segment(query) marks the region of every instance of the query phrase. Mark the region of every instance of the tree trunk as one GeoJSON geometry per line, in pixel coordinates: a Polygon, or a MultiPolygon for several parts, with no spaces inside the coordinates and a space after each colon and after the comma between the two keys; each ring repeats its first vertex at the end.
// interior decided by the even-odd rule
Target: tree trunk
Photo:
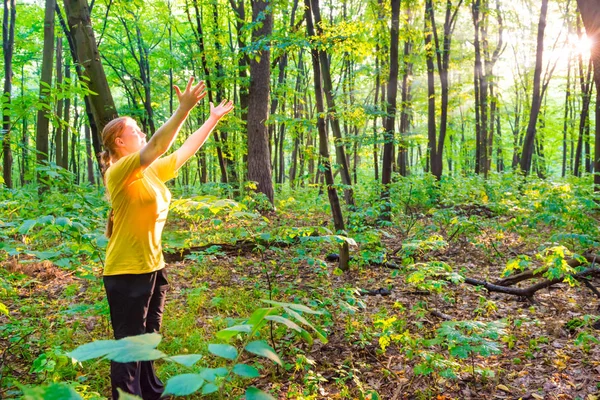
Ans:
{"type": "Polygon", "coordinates": [[[248,120],[247,124],[248,138],[248,180],[257,182],[257,190],[265,195],[273,205],[274,199],[269,150],[268,131],[265,124],[268,118],[269,112],[270,72],[270,61],[269,38],[272,32],[273,22],[273,16],[271,11],[267,10],[267,0],[252,0],[253,21],[257,21],[260,16],[262,22],[252,33],[252,41],[254,46],[260,46],[260,51],[250,60],[250,74],[251,78],[248,101],[248,120]]]}
{"type": "Polygon", "coordinates": [[[383,202],[382,207],[382,211],[379,217],[382,221],[391,221],[391,213],[390,186],[394,159],[393,155],[394,151],[394,132],[396,111],[397,93],[397,86],[399,70],[398,53],[399,31],[400,0],[391,0],[391,5],[392,13],[391,17],[390,46],[390,65],[387,95],[387,101],[386,116],[384,120],[384,144],[382,168],[382,192],[381,197],[383,202]]]}
{"type": "Polygon", "coordinates": [[[531,108],[527,132],[524,140],[520,163],[520,169],[526,176],[530,172],[536,132],[537,121],[541,106],[541,76],[543,53],[544,34],[546,23],[546,17],[548,5],[548,0],[542,0],[541,9],[538,27],[537,43],[536,60],[534,74],[534,83],[531,108]]]}
{"type": "MultiPolygon", "coordinates": [[[[54,57],[54,0],[46,0],[45,6],[44,29],[44,41],[42,65],[42,71],[40,85],[40,103],[44,105],[39,109],[37,114],[36,135],[36,159],[39,166],[44,166],[48,161],[49,119],[46,110],[51,109],[50,100],[50,89],[52,85],[53,55],[54,57]]],[[[48,189],[48,185],[47,176],[39,171],[37,175],[38,181],[38,192],[40,195],[48,189]]]]}
{"type": "Polygon", "coordinates": [[[434,63],[434,54],[435,50],[432,44],[433,34],[433,28],[431,25],[433,9],[433,5],[432,0],[426,0],[425,11],[425,41],[426,55],[427,81],[427,95],[428,99],[427,122],[428,141],[427,148],[427,160],[426,171],[430,170],[433,174],[433,168],[431,168],[431,163],[438,159],[435,154],[437,148],[436,139],[436,122],[435,118],[436,114],[435,101],[434,63]]]}
{"type": "Polygon", "coordinates": [[[2,131],[4,135],[2,146],[3,148],[3,180],[7,188],[13,188],[12,171],[13,159],[10,140],[12,127],[11,120],[11,97],[13,72],[12,67],[12,59],[14,47],[14,34],[16,14],[16,5],[14,0],[4,0],[3,15],[3,27],[2,32],[3,38],[2,43],[4,59],[4,84],[3,91],[6,103],[3,107],[2,114],[2,131]]]}
{"type": "MultiPolygon", "coordinates": [[[[69,160],[69,146],[68,148],[69,141],[68,139],[70,131],[70,114],[71,100],[70,96],[67,96],[64,102],[64,113],[62,117],[64,124],[62,131],[62,163],[60,166],[68,170],[69,160]]],[[[67,61],[65,64],[65,79],[68,83],[68,87],[70,90],[71,85],[70,81],[71,77],[70,69],[70,65],[67,61]]],[[[73,150],[71,153],[71,159],[74,159],[76,155],[73,150]]]]}
{"type": "MultiPolygon", "coordinates": [[[[413,63],[410,59],[412,51],[412,40],[409,35],[404,44],[403,63],[403,73],[402,82],[401,101],[400,124],[400,133],[401,139],[398,151],[398,168],[401,176],[408,176],[408,161],[407,157],[408,143],[406,136],[410,127],[410,120],[411,100],[412,75],[413,63]]],[[[410,13],[409,11],[408,19],[410,20],[410,13]]]]}
{"type": "MultiPolygon", "coordinates": [[[[320,65],[322,74],[323,84],[326,99],[328,108],[327,113],[333,133],[334,139],[334,144],[336,151],[336,163],[341,166],[340,171],[342,179],[342,183],[345,185],[344,192],[346,203],[353,207],[354,201],[351,178],[345,150],[344,139],[342,135],[338,116],[335,101],[333,97],[333,88],[330,69],[330,63],[327,53],[323,50],[319,50],[320,65]]],[[[311,0],[311,6],[317,33],[322,36],[321,14],[320,16],[319,0],[311,0]]]]}
{"type": "MultiPolygon", "coordinates": [[[[59,121],[55,127],[55,138],[54,140],[55,144],[56,164],[61,167],[63,163],[62,155],[63,145],[62,147],[63,134],[62,136],[63,129],[63,125],[60,121],[63,115],[63,100],[60,95],[56,102],[56,116],[59,121]]],[[[63,80],[63,70],[62,72],[63,63],[62,38],[58,36],[56,43],[56,84],[58,92],[62,92],[63,80]]]]}
{"type": "Polygon", "coordinates": [[[97,133],[91,136],[95,154],[101,153],[101,132],[107,123],[118,116],[101,61],[92,27],[89,8],[86,0],[64,0],[65,9],[70,29],[70,35],[73,40],[78,64],[83,68],[81,76],[86,78],[80,82],[87,85],[90,90],[96,94],[86,96],[94,118],[89,123],[94,125],[97,133]]]}
{"type": "Polygon", "coordinates": [[[600,159],[600,8],[597,1],[593,0],[577,0],[578,7],[586,30],[586,33],[592,44],[591,53],[591,58],[593,62],[594,70],[594,80],[596,88],[595,129],[594,173],[594,191],[600,191],[600,159]]]}
{"type": "Polygon", "coordinates": [[[487,178],[489,170],[488,155],[488,135],[487,112],[487,105],[488,91],[487,82],[483,68],[483,60],[481,47],[483,38],[482,37],[483,26],[484,21],[481,0],[475,0],[472,6],[472,17],[475,30],[474,44],[475,50],[475,58],[474,81],[476,97],[476,134],[477,140],[476,144],[477,148],[476,153],[478,157],[476,161],[477,169],[477,173],[482,174],[487,178]]]}
{"type": "MultiPolygon", "coordinates": [[[[320,163],[325,179],[329,201],[336,231],[343,231],[345,227],[337,190],[334,186],[334,180],[330,162],[328,138],[325,127],[323,94],[323,89],[321,85],[321,72],[319,52],[314,44],[311,45],[311,52],[314,78],[314,82],[316,105],[318,115],[317,124],[319,135],[319,147],[320,163]]],[[[340,250],[339,268],[344,271],[349,270],[349,251],[347,242],[344,242],[340,250]]],[[[310,0],[305,0],[305,14],[308,37],[314,37],[315,33],[312,20],[310,0]]]]}

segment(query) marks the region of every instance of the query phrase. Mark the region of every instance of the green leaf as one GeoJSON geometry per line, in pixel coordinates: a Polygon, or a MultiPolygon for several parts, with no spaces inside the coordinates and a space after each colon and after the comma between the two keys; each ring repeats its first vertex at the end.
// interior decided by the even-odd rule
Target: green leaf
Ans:
{"type": "Polygon", "coordinates": [[[258,329],[258,328],[264,320],[265,316],[270,315],[276,312],[277,310],[273,308],[257,308],[252,314],[246,324],[255,326],[254,327],[254,329],[258,329]]]}
{"type": "Polygon", "coordinates": [[[23,235],[27,233],[37,224],[37,220],[30,219],[23,222],[23,224],[19,227],[18,232],[19,234],[23,235]]]}
{"type": "Polygon", "coordinates": [[[252,331],[253,325],[249,324],[244,324],[240,325],[236,325],[222,330],[216,333],[216,337],[224,340],[228,340],[240,333],[249,333],[252,331]]]}
{"type": "Polygon", "coordinates": [[[467,345],[463,346],[458,346],[450,349],[450,354],[453,356],[463,359],[468,358],[471,351],[471,346],[467,345]]]}
{"type": "Polygon", "coordinates": [[[225,344],[208,344],[208,351],[217,356],[224,358],[233,360],[237,357],[238,353],[237,349],[231,345],[225,344]]]}
{"type": "Polygon", "coordinates": [[[165,388],[164,395],[170,394],[178,396],[185,396],[193,393],[200,389],[204,383],[204,379],[202,378],[200,374],[191,374],[185,374],[177,375],[173,377],[168,380],[165,388]]]}
{"type": "Polygon", "coordinates": [[[271,315],[264,318],[267,320],[277,322],[285,325],[291,329],[296,330],[294,331],[301,332],[302,328],[292,321],[284,317],[276,315],[271,315]]]}
{"type": "Polygon", "coordinates": [[[291,309],[290,309],[285,308],[286,312],[295,319],[301,323],[309,327],[315,332],[317,337],[321,342],[325,344],[329,342],[328,341],[324,334],[319,331],[300,314],[291,309]]]}
{"type": "Polygon", "coordinates": [[[146,361],[161,358],[166,356],[161,352],[154,349],[160,343],[161,337],[158,333],[152,333],[129,337],[118,340],[103,340],[91,342],[78,347],[67,355],[81,362],[104,356],[111,360],[119,362],[146,361]]]}
{"type": "Polygon", "coordinates": [[[132,345],[121,349],[113,351],[106,355],[105,358],[116,362],[123,363],[139,361],[150,361],[160,359],[166,357],[166,354],[158,350],[145,346],[136,345],[132,345]]]}
{"type": "Polygon", "coordinates": [[[228,372],[227,368],[221,367],[219,368],[206,368],[202,370],[199,374],[203,379],[210,382],[214,382],[217,377],[220,376],[222,377],[227,375],[229,373],[228,372]]]}
{"type": "Polygon", "coordinates": [[[118,398],[120,399],[118,400],[142,400],[142,398],[137,396],[123,391],[122,389],[118,388],[117,390],[119,394],[118,398]]]}
{"type": "Polygon", "coordinates": [[[243,377],[250,378],[255,378],[260,376],[260,375],[259,371],[255,368],[249,365],[245,364],[236,364],[233,368],[233,372],[238,375],[243,377]]]}
{"type": "Polygon", "coordinates": [[[47,386],[40,386],[29,388],[24,388],[22,400],[82,400],[82,397],[71,387],[63,383],[58,383],[47,386]]]}
{"type": "Polygon", "coordinates": [[[286,308],[288,308],[309,314],[320,315],[324,313],[321,311],[316,311],[306,306],[300,304],[292,303],[278,302],[270,300],[268,300],[262,299],[263,302],[286,308]]]}
{"type": "Polygon", "coordinates": [[[253,386],[246,388],[245,399],[248,400],[276,400],[274,397],[267,393],[253,386]]]}
{"type": "Polygon", "coordinates": [[[249,352],[269,359],[273,361],[281,366],[284,366],[280,358],[273,348],[268,345],[265,341],[260,340],[258,341],[254,341],[245,346],[245,350],[249,352]]]}
{"type": "Polygon", "coordinates": [[[63,217],[59,217],[55,219],[55,224],[61,227],[70,226],[71,224],[71,222],[69,218],[63,217]]]}
{"type": "Polygon", "coordinates": [[[202,358],[202,355],[196,354],[191,354],[187,355],[179,355],[173,356],[166,358],[169,360],[188,367],[191,367],[202,358]]]}
{"type": "Polygon", "coordinates": [[[212,383],[208,383],[203,387],[202,392],[203,396],[204,395],[216,392],[217,390],[218,392],[218,388],[219,387],[212,383]]]}

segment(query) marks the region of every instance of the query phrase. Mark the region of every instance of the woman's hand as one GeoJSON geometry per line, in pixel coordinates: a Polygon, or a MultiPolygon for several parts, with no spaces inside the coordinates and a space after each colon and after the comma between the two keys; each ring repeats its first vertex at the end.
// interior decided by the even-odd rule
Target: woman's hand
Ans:
{"type": "Polygon", "coordinates": [[[234,108],[233,103],[233,101],[229,101],[225,98],[216,108],[212,102],[210,104],[210,115],[219,119],[221,118],[228,113],[234,108]]]}
{"type": "Polygon", "coordinates": [[[188,112],[193,109],[200,100],[206,96],[206,87],[204,81],[199,81],[198,84],[192,86],[194,81],[194,77],[190,77],[184,92],[182,93],[178,86],[174,85],[175,90],[179,101],[179,107],[185,111],[188,112]]]}

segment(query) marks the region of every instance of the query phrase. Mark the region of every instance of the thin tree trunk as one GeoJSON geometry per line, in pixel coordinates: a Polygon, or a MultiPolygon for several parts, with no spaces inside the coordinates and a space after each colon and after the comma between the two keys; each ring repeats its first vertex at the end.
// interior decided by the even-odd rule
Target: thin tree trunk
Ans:
{"type": "MultiPolygon", "coordinates": [[[[64,103],[64,113],[62,117],[64,124],[62,131],[62,163],[60,166],[68,170],[69,160],[69,145],[70,122],[70,116],[71,100],[70,96],[66,96],[64,103]]],[[[68,82],[68,88],[70,89],[71,85],[70,82],[71,77],[70,64],[67,62],[65,62],[65,81],[68,82]]],[[[71,159],[74,159],[76,155],[73,150],[71,153],[71,159]]]]}
{"type": "Polygon", "coordinates": [[[384,221],[391,221],[391,210],[390,189],[391,177],[393,169],[394,135],[397,95],[397,86],[399,69],[398,54],[399,30],[400,0],[391,0],[391,5],[392,13],[391,17],[390,46],[390,66],[387,93],[387,101],[386,116],[384,120],[384,144],[382,168],[382,192],[381,197],[383,202],[382,206],[382,210],[379,218],[384,221]]]}
{"type": "MultiPolygon", "coordinates": [[[[51,107],[50,102],[50,89],[52,86],[52,78],[54,47],[54,0],[46,0],[45,8],[44,29],[44,41],[42,65],[42,72],[40,84],[40,102],[46,106],[40,108],[37,114],[36,135],[36,159],[39,166],[44,166],[48,161],[49,119],[46,111],[51,107]]],[[[47,176],[38,169],[38,193],[40,195],[48,189],[48,183],[47,176]]]]}
{"type": "MultiPolygon", "coordinates": [[[[406,138],[410,125],[410,120],[412,75],[413,64],[410,60],[412,49],[412,40],[409,35],[404,44],[402,86],[401,97],[400,128],[400,133],[401,139],[398,151],[398,165],[400,176],[408,176],[409,171],[408,166],[407,154],[408,142],[406,138]]],[[[408,17],[410,20],[410,12],[408,17]]]]}
{"type": "Polygon", "coordinates": [[[436,132],[437,132],[435,116],[436,116],[435,99],[434,64],[434,46],[432,45],[433,33],[433,28],[431,24],[432,19],[433,7],[432,0],[426,0],[425,9],[425,38],[426,58],[427,76],[427,93],[428,99],[427,116],[428,114],[427,123],[428,140],[427,149],[427,157],[426,171],[434,172],[431,166],[432,160],[437,160],[436,155],[437,146],[436,141],[436,132]]]}
{"type": "Polygon", "coordinates": [[[3,15],[3,27],[2,32],[3,38],[2,42],[4,59],[4,79],[3,94],[7,103],[3,105],[2,130],[4,136],[2,145],[3,149],[3,180],[7,188],[13,188],[13,183],[12,174],[13,158],[11,148],[11,131],[12,127],[11,118],[11,97],[13,72],[12,67],[12,61],[14,46],[14,34],[16,14],[16,7],[15,0],[4,0],[3,15]]]}
{"type": "Polygon", "coordinates": [[[536,128],[541,105],[541,76],[543,52],[544,33],[546,24],[546,17],[548,5],[548,0],[542,0],[541,9],[538,27],[537,43],[536,60],[534,74],[534,83],[531,108],[527,132],[524,141],[520,165],[521,171],[526,175],[530,173],[532,157],[534,149],[534,141],[536,133],[536,128]]]}
{"type": "MultiPolygon", "coordinates": [[[[62,92],[63,76],[62,66],[63,66],[62,38],[58,36],[56,43],[56,85],[58,91],[62,92]]],[[[54,140],[55,144],[56,164],[62,167],[63,161],[62,149],[63,151],[62,141],[63,137],[62,132],[63,126],[60,122],[55,127],[55,138],[54,140]]],[[[59,119],[62,118],[63,112],[63,100],[60,95],[56,102],[56,115],[59,119]]]]}
{"type": "MultiPolygon", "coordinates": [[[[315,95],[317,111],[318,115],[317,124],[319,135],[319,148],[320,162],[326,183],[328,196],[335,228],[337,232],[345,230],[344,221],[337,191],[334,185],[333,175],[330,162],[328,138],[325,127],[325,121],[323,115],[325,109],[323,99],[323,89],[321,85],[321,70],[319,52],[314,44],[311,47],[312,63],[313,67],[315,95]]],[[[340,251],[339,268],[344,271],[349,270],[349,250],[347,242],[343,242],[340,251]]],[[[314,37],[315,33],[312,20],[310,0],[304,0],[306,9],[305,15],[307,28],[308,37],[314,37]]]]}
{"type": "MultiPolygon", "coordinates": [[[[354,198],[348,162],[345,149],[344,140],[342,136],[336,105],[333,96],[333,88],[330,69],[330,63],[327,54],[324,50],[319,50],[320,64],[322,75],[324,90],[328,108],[327,112],[332,129],[334,140],[334,144],[336,151],[336,163],[342,167],[339,170],[342,178],[342,182],[345,186],[344,191],[345,200],[348,205],[354,207],[354,198]]],[[[320,36],[322,32],[321,18],[319,4],[319,0],[311,0],[311,7],[317,32],[320,36]]]]}

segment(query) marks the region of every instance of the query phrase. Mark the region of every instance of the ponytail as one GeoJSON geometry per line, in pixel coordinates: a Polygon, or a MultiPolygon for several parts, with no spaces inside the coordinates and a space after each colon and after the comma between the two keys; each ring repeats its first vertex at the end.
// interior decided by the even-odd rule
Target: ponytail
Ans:
{"type": "MultiPolygon", "coordinates": [[[[128,117],[120,117],[110,121],[104,128],[102,132],[102,139],[105,150],[98,154],[101,173],[105,187],[106,187],[106,172],[111,165],[111,152],[114,153],[114,141],[119,136],[128,120],[131,118],[128,117]]],[[[106,237],[110,239],[113,233],[114,217],[114,211],[111,207],[108,217],[105,233],[106,237]]]]}

